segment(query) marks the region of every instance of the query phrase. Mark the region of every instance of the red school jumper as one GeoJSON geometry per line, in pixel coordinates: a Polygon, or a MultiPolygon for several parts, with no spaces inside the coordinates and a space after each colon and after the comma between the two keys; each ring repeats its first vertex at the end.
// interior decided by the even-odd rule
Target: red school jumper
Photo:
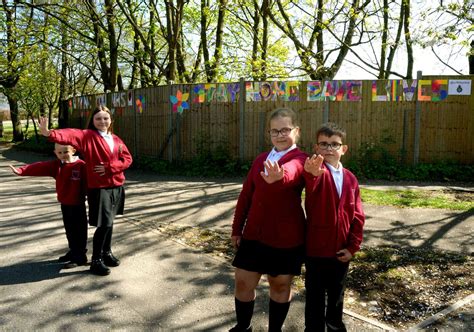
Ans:
{"type": "Polygon", "coordinates": [[[314,257],[335,257],[337,251],[344,249],[348,249],[353,256],[360,248],[363,236],[363,227],[365,218],[361,202],[358,182],[355,176],[348,170],[343,167],[343,183],[341,197],[339,198],[331,172],[325,164],[321,166],[327,170],[320,176],[316,177],[305,171],[306,190],[305,207],[307,215],[306,248],[307,256],[314,257]]]}
{"type": "Polygon", "coordinates": [[[238,199],[232,227],[232,236],[242,236],[247,240],[255,240],[266,245],[276,248],[292,248],[304,244],[304,236],[305,218],[301,203],[301,194],[304,187],[304,179],[302,175],[307,154],[295,148],[284,155],[278,162],[279,166],[285,169],[284,176],[282,180],[269,184],[264,180],[260,174],[264,169],[264,162],[270,152],[261,153],[253,163],[238,199]]]}
{"type": "Polygon", "coordinates": [[[38,162],[20,167],[18,170],[20,176],[52,176],[56,181],[56,188],[57,198],[60,203],[66,205],[80,205],[85,202],[86,186],[85,162],[79,159],[70,163],[63,163],[58,159],[55,160],[38,162]]]}
{"type": "Polygon", "coordinates": [[[51,130],[49,140],[64,145],[71,145],[80,151],[86,162],[87,180],[88,188],[109,188],[122,186],[125,180],[123,172],[132,164],[132,157],[126,146],[120,138],[113,134],[114,146],[113,153],[110,148],[105,139],[101,136],[97,130],[87,129],[83,130],[79,129],[69,129],[51,130]],[[106,174],[102,176],[94,171],[94,167],[100,164],[104,164],[106,174]]]}

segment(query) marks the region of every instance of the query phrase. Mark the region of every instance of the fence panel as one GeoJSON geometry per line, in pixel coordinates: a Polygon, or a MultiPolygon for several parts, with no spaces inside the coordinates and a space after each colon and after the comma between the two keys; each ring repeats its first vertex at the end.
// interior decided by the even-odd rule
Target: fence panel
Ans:
{"type": "Polygon", "coordinates": [[[447,95],[447,82],[451,79],[472,80],[472,76],[424,76],[418,83],[417,89],[413,88],[414,81],[388,80],[330,81],[347,93],[350,89],[343,86],[361,85],[359,99],[328,92],[321,81],[321,98],[309,98],[308,82],[287,82],[282,84],[273,82],[249,82],[226,84],[178,84],[131,90],[121,93],[75,97],[70,122],[72,127],[84,128],[94,106],[101,102],[111,108],[114,116],[114,130],[125,142],[135,156],[150,156],[172,161],[193,159],[205,150],[226,152],[232,160],[239,158],[241,138],[243,140],[243,160],[253,160],[257,154],[272,147],[267,131],[269,113],[277,107],[290,107],[299,114],[301,133],[299,144],[303,150],[312,153],[316,132],[324,118],[337,123],[347,131],[349,150],[345,159],[358,155],[369,147],[382,148],[397,159],[410,163],[414,161],[415,121],[417,102],[420,106],[421,118],[419,153],[419,162],[453,161],[465,164],[474,163],[474,94],[463,96],[447,95]],[[285,85],[290,94],[283,98],[280,94],[285,85]],[[241,95],[246,96],[243,104],[238,100],[241,95]],[[261,88],[269,88],[274,94],[269,94],[261,88]],[[241,120],[245,124],[241,133],[241,120]],[[241,107],[243,107],[243,119],[241,119],[241,107]],[[428,100],[416,100],[420,97],[428,100]]]}

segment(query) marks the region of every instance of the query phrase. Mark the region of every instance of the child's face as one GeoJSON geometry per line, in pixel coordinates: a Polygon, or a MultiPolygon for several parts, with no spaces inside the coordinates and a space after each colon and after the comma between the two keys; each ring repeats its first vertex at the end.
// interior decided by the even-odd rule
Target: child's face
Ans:
{"type": "Polygon", "coordinates": [[[109,113],[108,113],[104,111],[100,111],[94,115],[93,122],[95,128],[101,131],[106,132],[107,132],[111,124],[111,119],[109,113]]]}
{"type": "Polygon", "coordinates": [[[342,156],[347,152],[348,146],[343,144],[341,137],[336,135],[329,137],[325,135],[319,135],[317,142],[314,147],[316,153],[322,155],[324,158],[324,160],[334,167],[337,167],[340,160],[342,156]]]}
{"type": "Polygon", "coordinates": [[[55,147],[54,152],[58,159],[59,159],[64,162],[72,162],[74,158],[73,159],[74,154],[76,151],[73,147],[69,145],[65,145],[55,144],[55,147]]]}
{"type": "Polygon", "coordinates": [[[299,132],[299,127],[294,126],[290,117],[276,117],[270,121],[270,135],[272,143],[277,151],[281,151],[285,150],[289,148],[296,143],[296,139],[299,132]]]}

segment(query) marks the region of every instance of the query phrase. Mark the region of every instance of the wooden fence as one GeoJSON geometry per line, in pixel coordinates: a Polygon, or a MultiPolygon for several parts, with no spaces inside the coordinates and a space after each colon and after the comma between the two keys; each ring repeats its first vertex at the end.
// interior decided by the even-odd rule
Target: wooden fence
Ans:
{"type": "Polygon", "coordinates": [[[349,148],[346,159],[363,151],[367,146],[381,147],[406,163],[452,161],[464,164],[474,164],[474,98],[472,92],[467,95],[448,94],[448,86],[458,81],[462,83],[462,88],[470,87],[473,76],[423,76],[419,73],[417,80],[378,80],[314,82],[240,82],[225,84],[168,85],[107,94],[76,97],[70,100],[70,123],[72,127],[84,128],[94,106],[101,102],[111,109],[114,115],[114,132],[123,139],[135,157],[146,156],[157,157],[170,161],[193,159],[206,147],[213,151],[224,149],[233,158],[246,161],[253,160],[258,153],[270,149],[267,119],[270,112],[278,107],[290,107],[299,114],[301,131],[299,144],[306,152],[311,152],[316,139],[315,134],[319,126],[326,121],[335,122],[346,129],[349,148]]]}

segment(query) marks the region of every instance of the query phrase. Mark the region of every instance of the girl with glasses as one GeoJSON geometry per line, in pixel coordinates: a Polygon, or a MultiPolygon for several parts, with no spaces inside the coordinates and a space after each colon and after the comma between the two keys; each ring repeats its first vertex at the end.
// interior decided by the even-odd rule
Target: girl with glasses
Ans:
{"type": "Polygon", "coordinates": [[[301,194],[304,186],[303,171],[307,155],[296,147],[299,131],[295,111],[285,108],[281,108],[271,112],[269,133],[273,146],[272,150],[261,154],[255,159],[242,188],[236,207],[232,229],[232,243],[237,250],[233,262],[235,269],[235,305],[237,324],[229,331],[250,331],[256,294],[256,288],[262,275],[266,274],[270,287],[269,316],[269,331],[280,331],[289,310],[291,298],[291,284],[293,277],[301,272],[303,253],[305,216],[301,203],[301,194]]]}

